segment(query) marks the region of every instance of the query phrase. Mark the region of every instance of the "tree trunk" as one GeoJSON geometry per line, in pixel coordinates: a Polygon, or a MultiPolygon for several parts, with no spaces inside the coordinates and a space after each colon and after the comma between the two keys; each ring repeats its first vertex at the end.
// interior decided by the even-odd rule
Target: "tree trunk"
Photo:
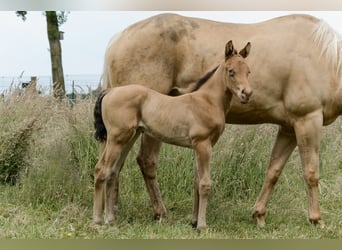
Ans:
{"type": "Polygon", "coordinates": [[[54,97],[58,99],[62,99],[65,95],[65,86],[63,70],[62,63],[62,59],[60,39],[59,29],[57,15],[55,11],[46,11],[47,29],[48,37],[50,48],[51,63],[52,69],[53,89],[53,93],[54,97]]]}

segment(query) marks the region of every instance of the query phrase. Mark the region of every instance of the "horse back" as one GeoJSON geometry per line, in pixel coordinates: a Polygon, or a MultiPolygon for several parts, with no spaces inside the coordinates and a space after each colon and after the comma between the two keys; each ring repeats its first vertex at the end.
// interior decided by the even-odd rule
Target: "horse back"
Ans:
{"type": "Polygon", "coordinates": [[[169,93],[175,88],[186,89],[189,85],[193,84],[206,72],[215,67],[224,57],[222,50],[227,41],[233,39],[236,46],[241,48],[248,40],[252,45],[253,49],[247,61],[251,69],[250,82],[254,92],[251,102],[246,105],[242,105],[233,97],[231,110],[228,114],[227,121],[233,123],[258,123],[267,122],[289,124],[288,112],[297,110],[303,97],[309,94],[314,98],[307,101],[308,105],[303,112],[308,112],[312,109],[316,109],[324,103],[328,103],[338,84],[335,75],[336,70],[324,54],[326,50],[320,40],[329,39],[330,30],[325,34],[317,35],[321,21],[314,17],[306,15],[293,15],[276,18],[264,22],[252,24],[240,24],[216,22],[203,19],[187,17],[171,14],[162,14],[144,20],[129,27],[110,43],[107,49],[105,61],[105,73],[107,80],[104,87],[125,85],[133,83],[140,84],[165,94],[169,93]]]}

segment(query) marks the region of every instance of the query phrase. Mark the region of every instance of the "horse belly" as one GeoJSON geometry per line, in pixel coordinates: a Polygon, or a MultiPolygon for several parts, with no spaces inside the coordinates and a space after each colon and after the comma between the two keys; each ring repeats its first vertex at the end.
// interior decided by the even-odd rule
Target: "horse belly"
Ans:
{"type": "Polygon", "coordinates": [[[143,128],[144,133],[145,133],[161,141],[166,143],[184,147],[191,147],[191,143],[192,141],[187,131],[179,126],[174,126],[170,127],[170,123],[168,121],[164,121],[163,123],[158,122],[158,125],[152,123],[151,121],[147,124],[140,120],[139,127],[143,128]]]}
{"type": "Polygon", "coordinates": [[[144,102],[141,108],[141,117],[139,125],[144,128],[144,131],[150,135],[164,142],[181,146],[187,147],[191,145],[191,139],[189,136],[189,131],[192,119],[192,114],[189,110],[187,104],[175,97],[171,97],[164,95],[162,95],[150,89],[148,98],[144,102]]]}

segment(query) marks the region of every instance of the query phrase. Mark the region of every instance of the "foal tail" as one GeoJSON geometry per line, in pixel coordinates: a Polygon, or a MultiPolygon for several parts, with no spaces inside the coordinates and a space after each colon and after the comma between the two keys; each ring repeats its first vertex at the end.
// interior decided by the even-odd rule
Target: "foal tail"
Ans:
{"type": "Polygon", "coordinates": [[[95,139],[101,142],[105,142],[107,138],[107,131],[103,121],[102,114],[102,110],[101,106],[103,98],[107,93],[109,91],[105,90],[101,92],[95,104],[94,111],[94,119],[95,135],[95,139]]]}

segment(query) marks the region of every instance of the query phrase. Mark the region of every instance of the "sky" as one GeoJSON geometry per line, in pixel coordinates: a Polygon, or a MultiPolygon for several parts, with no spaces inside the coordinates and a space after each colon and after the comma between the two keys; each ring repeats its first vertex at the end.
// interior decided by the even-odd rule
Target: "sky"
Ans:
{"type": "MultiPolygon", "coordinates": [[[[103,66],[105,49],[111,37],[130,25],[138,21],[162,12],[158,11],[70,11],[67,22],[60,27],[60,30],[64,32],[64,40],[61,41],[62,49],[62,55],[64,74],[101,74],[103,66]]],[[[14,11],[0,11],[0,76],[18,76],[23,70],[25,75],[43,76],[51,75],[51,69],[49,48],[46,30],[46,21],[42,11],[29,11],[25,23],[16,15],[14,11]]],[[[189,16],[194,16],[218,21],[242,23],[253,23],[269,19],[273,17],[294,13],[301,13],[310,14],[323,19],[329,23],[338,33],[342,34],[342,11],[223,11],[167,11],[189,16]]]]}

